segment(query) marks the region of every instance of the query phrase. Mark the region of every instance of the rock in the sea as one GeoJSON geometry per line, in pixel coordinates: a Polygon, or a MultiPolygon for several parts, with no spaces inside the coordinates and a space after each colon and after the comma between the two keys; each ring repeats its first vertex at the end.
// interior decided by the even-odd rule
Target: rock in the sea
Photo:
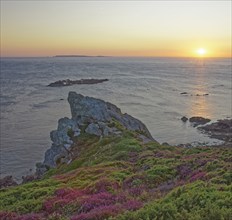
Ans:
{"type": "Polygon", "coordinates": [[[2,178],[0,178],[0,189],[5,188],[12,186],[14,186],[18,185],[16,181],[15,182],[12,176],[6,176],[2,178]]]}
{"type": "Polygon", "coordinates": [[[188,118],[185,116],[184,116],[180,119],[184,122],[188,121],[188,118]]]}
{"type": "Polygon", "coordinates": [[[199,127],[197,128],[200,130],[204,132],[210,136],[210,137],[218,139],[226,142],[226,146],[227,145],[232,147],[232,119],[223,119],[225,120],[220,120],[214,123],[199,127]]]}
{"type": "Polygon", "coordinates": [[[48,86],[50,87],[54,87],[69,86],[77,84],[94,84],[101,83],[109,80],[107,79],[89,79],[73,80],[67,79],[65,80],[60,80],[49,84],[48,86]]]}
{"type": "Polygon", "coordinates": [[[137,132],[144,141],[144,144],[154,140],[150,133],[144,124],[139,120],[127,114],[123,114],[120,109],[116,106],[112,104],[99,99],[94,98],[90,97],[84,96],[75,92],[70,92],[68,97],[68,101],[71,109],[72,119],[66,118],[68,117],[63,118],[58,121],[58,128],[50,133],[50,137],[53,143],[49,149],[45,153],[45,158],[43,163],[37,165],[37,175],[40,176],[48,169],[62,163],[69,163],[72,159],[72,153],[73,139],[79,136],[81,132],[86,133],[92,134],[98,136],[121,135],[122,131],[118,129],[117,125],[129,130],[137,132]]]}
{"type": "Polygon", "coordinates": [[[193,117],[189,118],[189,122],[191,122],[194,127],[198,126],[199,125],[203,125],[211,121],[211,120],[206,118],[195,116],[197,117],[193,117]]]}

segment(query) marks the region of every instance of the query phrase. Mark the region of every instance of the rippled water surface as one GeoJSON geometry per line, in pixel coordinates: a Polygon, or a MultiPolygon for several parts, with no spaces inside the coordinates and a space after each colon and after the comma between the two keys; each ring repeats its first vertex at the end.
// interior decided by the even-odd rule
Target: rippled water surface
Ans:
{"type": "Polygon", "coordinates": [[[214,120],[231,117],[231,59],[198,59],[154,58],[117,58],[109,57],[88,58],[1,58],[1,94],[0,98],[1,106],[1,175],[12,174],[18,178],[28,173],[30,168],[34,169],[35,162],[42,161],[44,153],[50,146],[49,132],[57,128],[57,119],[66,116],[70,117],[70,111],[67,99],[68,92],[72,90],[82,94],[103,99],[117,105],[123,112],[127,112],[145,123],[155,139],[160,142],[167,142],[171,144],[189,143],[193,141],[215,143],[215,141],[199,133],[187,123],[185,124],[179,119],[183,116],[201,116],[210,118],[214,120]],[[46,87],[49,83],[67,78],[71,79],[92,78],[108,78],[109,82],[93,85],[76,85],[69,87],[56,88],[52,87],[46,87]],[[187,92],[187,95],[181,95],[182,92],[187,92]]]}

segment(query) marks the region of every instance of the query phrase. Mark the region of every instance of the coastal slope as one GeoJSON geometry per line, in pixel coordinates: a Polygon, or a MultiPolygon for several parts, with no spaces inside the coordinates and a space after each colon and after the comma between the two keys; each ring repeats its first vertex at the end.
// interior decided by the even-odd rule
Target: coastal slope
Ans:
{"type": "Polygon", "coordinates": [[[232,153],[231,148],[227,147],[214,148],[208,147],[183,148],[166,145],[161,145],[155,141],[146,127],[142,122],[127,114],[123,114],[117,106],[99,99],[84,96],[70,91],[68,99],[71,110],[72,118],[63,118],[59,120],[57,129],[51,132],[52,146],[47,150],[43,163],[37,164],[37,171],[35,179],[30,182],[0,190],[0,219],[20,219],[27,220],[32,219],[69,220],[111,219],[130,220],[142,219],[185,220],[207,220],[218,219],[231,220],[232,206],[232,180],[231,163],[232,153]]]}

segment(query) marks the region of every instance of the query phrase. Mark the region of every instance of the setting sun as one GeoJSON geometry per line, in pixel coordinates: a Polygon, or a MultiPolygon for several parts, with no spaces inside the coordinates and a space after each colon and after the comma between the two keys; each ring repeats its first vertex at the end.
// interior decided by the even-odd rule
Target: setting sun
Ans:
{"type": "Polygon", "coordinates": [[[197,50],[198,55],[202,56],[206,54],[206,50],[203,48],[201,48],[197,50]]]}

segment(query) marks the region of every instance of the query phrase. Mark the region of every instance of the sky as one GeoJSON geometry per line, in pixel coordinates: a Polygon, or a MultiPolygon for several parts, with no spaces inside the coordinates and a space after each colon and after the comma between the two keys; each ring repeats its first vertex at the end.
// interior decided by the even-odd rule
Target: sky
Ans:
{"type": "Polygon", "coordinates": [[[1,0],[1,56],[5,57],[46,56],[80,54],[84,55],[137,56],[178,57],[206,56],[213,57],[231,57],[231,0],[212,0],[204,1],[200,0],[162,1],[90,1],[70,1],[64,0],[56,1],[30,0],[32,1],[14,0],[1,0]]]}

